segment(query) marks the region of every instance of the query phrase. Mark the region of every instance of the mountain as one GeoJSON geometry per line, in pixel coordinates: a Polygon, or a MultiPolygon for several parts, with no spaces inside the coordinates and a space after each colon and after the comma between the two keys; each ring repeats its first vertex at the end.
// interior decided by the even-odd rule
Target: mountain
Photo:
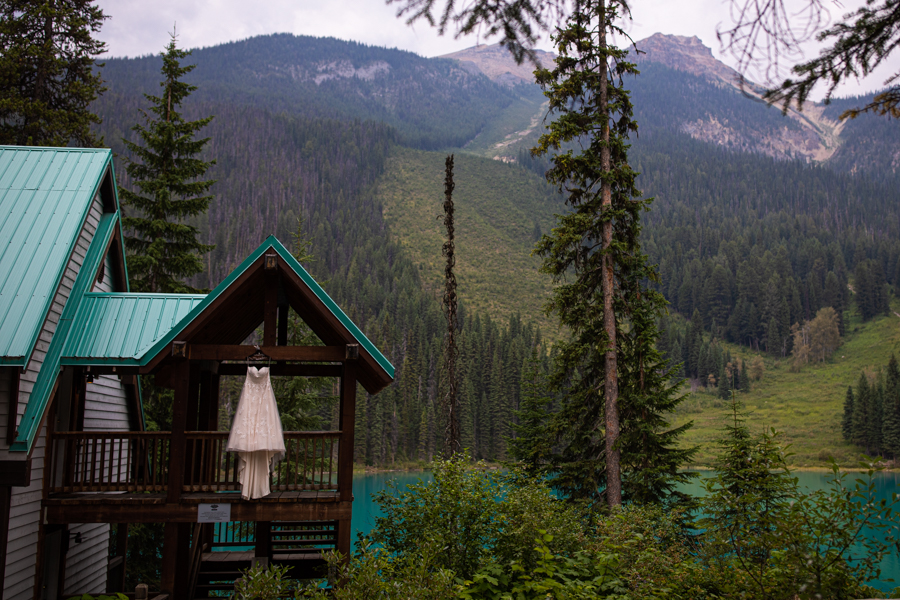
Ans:
{"type": "MultiPolygon", "coordinates": [[[[806,101],[801,112],[792,107],[786,113],[762,101],[765,87],[750,81],[742,82],[737,72],[714,57],[711,50],[698,38],[657,33],[635,43],[640,52],[630,54],[642,73],[624,81],[632,93],[641,134],[663,130],[685,134],[693,139],[736,151],[762,154],[781,160],[797,159],[851,172],[864,172],[876,177],[895,172],[900,162],[900,122],[872,115],[841,121],[838,116],[847,108],[864,104],[871,96],[833,100],[831,105],[806,101]]],[[[474,47],[446,56],[499,82],[531,81],[532,64],[516,65],[509,53],[497,45],[474,47]]],[[[470,149],[489,156],[513,158],[519,149],[535,145],[539,132],[537,125],[546,117],[546,104],[541,104],[530,120],[523,118],[509,124],[506,136],[495,135],[480,143],[477,137],[470,149]]],[[[542,65],[549,66],[554,55],[539,50],[542,65]]]]}
{"type": "MultiPolygon", "coordinates": [[[[533,84],[535,81],[533,73],[536,66],[527,60],[520,64],[516,64],[507,50],[499,44],[481,45],[438,57],[458,61],[460,66],[467,69],[482,73],[494,81],[509,86],[524,84],[533,84]]],[[[539,65],[545,68],[552,67],[556,54],[537,49],[534,51],[539,65]]]]}
{"type": "MultiPolygon", "coordinates": [[[[463,146],[506,112],[522,105],[529,106],[541,97],[537,87],[498,85],[476,70],[461,67],[457,61],[442,59],[427,59],[412,53],[329,38],[277,34],[257,37],[207,48],[195,49],[189,59],[197,68],[184,79],[198,87],[194,100],[248,106],[310,118],[357,119],[379,121],[395,127],[407,145],[428,149],[463,146]]],[[[141,97],[142,93],[154,93],[158,90],[159,56],[106,59],[102,74],[109,89],[104,96],[141,97]]]]}

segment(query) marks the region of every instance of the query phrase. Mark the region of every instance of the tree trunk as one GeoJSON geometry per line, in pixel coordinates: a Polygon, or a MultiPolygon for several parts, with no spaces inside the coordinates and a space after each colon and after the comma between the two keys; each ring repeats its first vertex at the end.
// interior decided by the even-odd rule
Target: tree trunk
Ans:
{"type": "MultiPolygon", "coordinates": [[[[612,239],[612,221],[608,220],[603,223],[601,237],[603,256],[602,290],[604,306],[603,311],[604,326],[607,338],[607,345],[605,353],[605,379],[604,383],[605,403],[605,412],[606,496],[609,507],[619,506],[622,502],[620,455],[617,445],[619,432],[616,330],[615,316],[613,303],[614,287],[614,273],[612,257],[608,254],[612,239]]],[[[601,168],[606,176],[611,169],[608,93],[608,64],[604,56],[599,65],[601,91],[599,101],[599,108],[602,118],[601,136],[603,141],[601,152],[601,168]]],[[[598,42],[601,49],[606,47],[606,27],[605,0],[599,0],[598,5],[598,42]]],[[[611,182],[605,177],[601,181],[601,210],[605,213],[612,209],[611,182]]]]}

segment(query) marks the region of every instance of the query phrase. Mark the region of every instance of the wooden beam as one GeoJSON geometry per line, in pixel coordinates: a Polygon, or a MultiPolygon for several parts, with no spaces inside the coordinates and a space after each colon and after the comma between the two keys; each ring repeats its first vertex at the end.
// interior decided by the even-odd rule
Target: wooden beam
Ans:
{"type": "MultiPolygon", "coordinates": [[[[44,507],[47,522],[55,524],[76,523],[196,523],[198,516],[198,505],[185,503],[170,505],[161,502],[156,504],[54,504],[52,498],[44,507]]],[[[351,518],[351,502],[241,502],[237,493],[235,502],[231,503],[231,520],[248,522],[269,521],[327,521],[351,518]]],[[[219,502],[224,503],[229,501],[222,493],[209,497],[209,502],[222,498],[219,502]]]]}
{"type": "Polygon", "coordinates": [[[31,482],[31,458],[27,458],[20,460],[0,460],[0,487],[5,486],[28,486],[31,482]]]}
{"type": "MultiPolygon", "coordinates": [[[[270,374],[273,376],[292,376],[315,377],[340,377],[342,372],[342,365],[306,364],[273,364],[270,368],[270,374]]],[[[219,375],[240,376],[246,375],[248,365],[240,363],[224,363],[219,366],[219,375]]]]}
{"type": "MultiPolygon", "coordinates": [[[[347,356],[353,353],[352,345],[342,346],[287,346],[283,347],[262,345],[259,349],[274,361],[323,362],[344,362],[352,359],[347,356]]],[[[185,350],[185,357],[191,360],[227,360],[242,361],[256,352],[255,346],[245,345],[209,345],[187,344],[185,350]]]]}
{"type": "MultiPolygon", "coordinates": [[[[344,372],[341,378],[339,428],[341,432],[338,462],[338,486],[341,501],[352,501],[352,489],[355,411],[357,379],[356,374],[356,363],[348,362],[343,365],[344,372]]],[[[349,546],[345,552],[349,554],[349,546]]]]}

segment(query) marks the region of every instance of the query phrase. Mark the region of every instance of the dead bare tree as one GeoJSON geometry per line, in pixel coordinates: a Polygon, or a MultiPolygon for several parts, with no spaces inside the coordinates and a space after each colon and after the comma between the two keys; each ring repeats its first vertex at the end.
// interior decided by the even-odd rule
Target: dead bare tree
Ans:
{"type": "Polygon", "coordinates": [[[454,156],[450,154],[445,161],[445,180],[444,184],[445,198],[443,205],[444,211],[444,222],[447,232],[447,238],[442,248],[442,254],[447,260],[445,268],[445,289],[442,303],[447,316],[447,331],[444,348],[445,392],[443,402],[446,419],[445,426],[445,454],[449,457],[461,451],[459,420],[459,405],[456,366],[458,351],[456,344],[457,316],[457,283],[453,269],[455,265],[454,208],[452,195],[455,185],[453,179],[454,156]]]}

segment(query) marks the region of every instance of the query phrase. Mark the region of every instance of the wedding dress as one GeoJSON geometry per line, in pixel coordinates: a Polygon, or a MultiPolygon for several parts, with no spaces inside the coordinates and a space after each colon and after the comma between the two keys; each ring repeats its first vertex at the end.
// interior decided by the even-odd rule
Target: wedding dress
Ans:
{"type": "Polygon", "coordinates": [[[255,499],[270,494],[269,477],[269,468],[283,457],[285,453],[282,425],[270,379],[268,368],[248,367],[248,371],[226,447],[226,451],[237,452],[240,460],[239,471],[243,499],[255,499]]]}

